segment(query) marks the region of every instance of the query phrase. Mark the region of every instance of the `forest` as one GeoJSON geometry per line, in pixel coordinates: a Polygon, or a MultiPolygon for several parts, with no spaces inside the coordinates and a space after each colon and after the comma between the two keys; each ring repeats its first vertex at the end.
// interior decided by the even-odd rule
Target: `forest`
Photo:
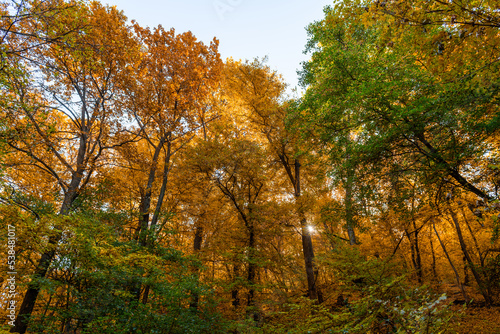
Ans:
{"type": "Polygon", "coordinates": [[[267,65],[265,57],[247,60],[221,59],[217,37],[207,45],[190,33],[162,27],[143,27],[118,8],[87,0],[0,0],[0,333],[381,333],[500,333],[500,2],[496,0],[342,0],[325,7],[323,18],[307,26],[309,61],[299,64],[303,93],[291,98],[283,77],[267,65]]]}

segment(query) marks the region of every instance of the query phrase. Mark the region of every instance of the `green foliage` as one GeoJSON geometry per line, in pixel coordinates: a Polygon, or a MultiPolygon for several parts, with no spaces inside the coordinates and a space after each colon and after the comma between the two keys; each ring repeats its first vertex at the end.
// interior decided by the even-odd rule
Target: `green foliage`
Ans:
{"type": "Polygon", "coordinates": [[[10,334],[10,327],[4,326],[3,325],[0,329],[0,334],[10,334]]]}
{"type": "Polygon", "coordinates": [[[342,330],[352,333],[364,333],[369,329],[375,332],[385,330],[400,333],[437,333],[445,327],[450,315],[446,301],[446,295],[437,295],[427,288],[411,286],[404,273],[398,269],[398,265],[390,260],[372,259],[367,259],[355,248],[345,248],[325,259],[325,263],[330,263],[336,275],[340,281],[340,290],[351,294],[353,301],[345,300],[342,312],[346,319],[341,323],[342,330]]]}
{"type": "MultiPolygon", "coordinates": [[[[194,275],[190,273],[190,268],[199,265],[198,261],[184,255],[175,249],[158,246],[147,248],[139,247],[135,241],[121,240],[118,222],[121,216],[103,212],[99,215],[75,214],[68,216],[43,216],[39,224],[60,225],[63,219],[65,228],[55,258],[50,267],[50,274],[45,278],[38,278],[31,282],[41,287],[43,309],[31,318],[30,331],[37,333],[59,333],[65,330],[78,330],[82,333],[216,333],[225,333],[225,323],[216,310],[215,300],[212,289],[198,281],[194,275]],[[150,292],[148,304],[143,304],[137,295],[137,286],[149,286],[150,292]],[[198,294],[200,300],[198,309],[188,307],[194,293],[198,294]],[[114,219],[118,220],[113,224],[109,223],[114,219]]],[[[34,222],[28,217],[22,220],[18,214],[17,221],[19,244],[23,243],[26,236],[22,231],[34,222]]]]}
{"type": "Polygon", "coordinates": [[[331,332],[342,316],[341,314],[335,314],[324,305],[318,305],[313,301],[304,297],[298,299],[284,305],[281,311],[272,314],[268,317],[267,322],[262,328],[262,331],[257,333],[308,333],[327,333],[331,332]]]}
{"type": "Polygon", "coordinates": [[[483,273],[486,278],[486,283],[490,291],[494,296],[497,300],[500,295],[500,255],[496,255],[491,257],[486,260],[485,267],[481,268],[483,273]]]}
{"type": "MultiPolygon", "coordinates": [[[[304,65],[301,82],[307,89],[300,108],[292,117],[297,119],[296,125],[304,135],[318,137],[331,158],[332,174],[337,181],[342,179],[342,174],[352,166],[364,166],[357,179],[407,172],[417,172],[426,184],[438,182],[449,175],[460,185],[484,198],[489,196],[474,186],[460,175],[476,158],[494,148],[488,143],[495,131],[490,124],[496,120],[498,85],[495,81],[486,87],[480,86],[475,75],[465,75],[458,80],[443,80],[439,73],[426,68],[421,54],[408,52],[408,45],[416,38],[412,29],[401,33],[400,44],[383,43],[386,26],[384,22],[362,23],[356,17],[346,20],[346,9],[340,5],[327,11],[325,19],[309,26],[310,39],[307,50],[312,53],[312,60],[304,65]]],[[[479,75],[492,69],[484,67],[479,75]]],[[[452,69],[455,64],[447,64],[452,69]]]]}
{"type": "Polygon", "coordinates": [[[493,232],[491,238],[491,242],[492,244],[496,242],[499,239],[500,235],[500,218],[499,220],[498,216],[492,216],[493,226],[493,232]]]}
{"type": "Polygon", "coordinates": [[[337,291],[339,295],[337,302],[329,307],[325,304],[319,305],[306,298],[301,298],[284,306],[282,310],[271,315],[266,325],[264,325],[262,333],[418,333],[439,333],[447,327],[447,323],[451,316],[446,300],[446,295],[438,295],[433,293],[427,287],[415,287],[407,284],[406,276],[399,271],[396,264],[376,259],[365,259],[355,248],[345,247],[321,259],[322,263],[332,270],[338,285],[337,291]]]}

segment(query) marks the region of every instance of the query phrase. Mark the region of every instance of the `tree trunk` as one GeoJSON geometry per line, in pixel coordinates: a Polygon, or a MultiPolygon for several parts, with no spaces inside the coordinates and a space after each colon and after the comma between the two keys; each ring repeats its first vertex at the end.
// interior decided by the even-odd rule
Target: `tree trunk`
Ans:
{"type": "MultiPolygon", "coordinates": [[[[414,242],[411,235],[405,227],[405,233],[410,244],[410,250],[411,260],[413,267],[415,270],[416,273],[418,270],[418,266],[416,258],[416,254],[414,242]]],[[[417,277],[418,279],[418,275],[417,273],[417,277]]],[[[420,281],[419,282],[420,284],[420,281]]]]}
{"type": "MultiPolygon", "coordinates": [[[[314,266],[314,254],[312,240],[310,232],[307,226],[307,222],[303,212],[302,213],[302,208],[298,208],[301,219],[301,228],[302,240],[303,252],[305,263],[306,274],[308,286],[308,294],[309,298],[317,300],[318,298],[318,294],[316,284],[316,278],[314,266]]],[[[297,158],[295,161],[295,197],[297,201],[300,197],[301,193],[300,182],[300,163],[297,158]]]]}
{"type": "Polygon", "coordinates": [[[247,298],[247,306],[254,306],[254,302],[255,288],[254,289],[256,273],[255,252],[255,234],[254,230],[253,223],[250,223],[249,232],[249,237],[248,260],[248,267],[247,280],[249,287],[247,298]]]}
{"type": "Polygon", "coordinates": [[[475,279],[478,284],[480,291],[488,306],[492,304],[492,300],[488,292],[480,275],[477,271],[473,262],[466,247],[466,246],[459,223],[458,219],[453,209],[449,205],[449,211],[455,226],[460,245],[465,258],[475,279]]]}
{"type": "Polygon", "coordinates": [[[146,246],[147,238],[147,233],[149,221],[152,192],[152,189],[155,178],[158,161],[159,156],[165,142],[165,137],[162,137],[159,142],[155,149],[149,172],[148,179],[144,195],[141,199],[140,212],[140,218],[138,230],[136,236],[138,239],[141,246],[146,246]]]}
{"type": "Polygon", "coordinates": [[[345,189],[345,215],[346,225],[349,237],[350,245],[356,245],[357,243],[354,228],[354,221],[352,193],[354,176],[354,171],[350,165],[348,168],[345,189]]]}
{"type": "Polygon", "coordinates": [[[484,258],[480,248],[476,237],[467,219],[464,211],[462,207],[461,209],[461,212],[467,227],[473,239],[475,246],[480,262],[482,268],[484,268],[485,264],[484,263],[484,258]]]}
{"type": "MultiPolygon", "coordinates": [[[[198,254],[201,249],[203,237],[203,227],[198,225],[195,230],[195,234],[194,238],[193,247],[195,254],[198,254]]],[[[198,308],[199,301],[199,297],[198,293],[194,292],[192,301],[190,303],[190,308],[198,308]]],[[[199,268],[195,268],[195,273],[197,282],[199,282],[199,268]]]]}
{"type": "Polygon", "coordinates": [[[437,230],[434,223],[433,224],[433,228],[435,232],[439,242],[453,270],[455,275],[456,281],[459,287],[466,302],[470,301],[463,286],[460,281],[460,278],[458,273],[448,253],[444,244],[441,239],[437,230]]]}
{"type": "MultiPolygon", "coordinates": [[[[171,150],[170,133],[167,133],[167,152],[165,156],[164,175],[163,174],[162,184],[157,202],[156,208],[151,221],[151,234],[148,236],[151,238],[154,232],[153,229],[156,225],[158,220],[161,208],[164,198],[168,181],[169,167],[170,158],[171,154],[171,150]]],[[[141,245],[145,246],[149,244],[150,246],[153,241],[147,238],[147,233],[144,233],[148,230],[149,210],[149,206],[142,212],[145,212],[144,217],[144,221],[141,227],[144,237],[141,241],[141,245]]],[[[148,297],[150,290],[150,286],[146,285],[144,291],[142,301],[143,305],[147,303],[148,297]]],[[[148,180],[148,187],[150,185],[149,181],[154,181],[154,171],[156,169],[158,156],[155,151],[154,160],[156,157],[156,161],[154,161],[154,170],[152,166],[153,175],[153,179],[148,180]]],[[[152,182],[149,191],[149,198],[148,205],[151,201],[151,195],[152,182]]],[[[162,138],[160,142],[163,148],[165,141],[166,140],[162,138]]]]}
{"type": "MultiPolygon", "coordinates": [[[[35,305],[40,289],[34,282],[37,279],[45,277],[51,262],[55,254],[55,250],[53,249],[44,253],[39,261],[33,277],[25,294],[17,316],[14,327],[12,327],[10,332],[20,333],[23,334],[26,332],[29,320],[35,305]]],[[[49,239],[49,245],[54,248],[60,238],[52,235],[49,239]]]]}
{"type": "Polygon", "coordinates": [[[345,203],[344,201],[345,209],[345,219],[350,245],[356,245],[357,243],[354,228],[353,196],[352,192],[355,174],[354,168],[350,165],[351,155],[351,141],[350,134],[345,135],[346,145],[346,159],[349,164],[347,168],[345,188],[345,203]]]}
{"type": "Polygon", "coordinates": [[[417,277],[418,283],[422,284],[423,280],[423,273],[422,266],[420,249],[418,239],[418,235],[419,231],[416,230],[415,233],[415,244],[416,262],[417,266],[416,267],[417,273],[417,277]]]}
{"type": "MultiPolygon", "coordinates": [[[[231,292],[232,301],[232,305],[236,308],[239,307],[240,303],[239,294],[239,290],[237,286],[235,285],[234,285],[231,292]]],[[[238,264],[234,264],[233,267],[233,280],[235,283],[237,279],[239,274],[239,266],[238,264]]]]}
{"type": "MultiPolygon", "coordinates": [[[[32,281],[28,284],[28,288],[24,297],[14,324],[10,331],[17,333],[24,334],[27,329],[29,320],[33,311],[40,289],[34,281],[40,278],[44,278],[55,255],[57,244],[61,237],[62,226],[54,226],[56,233],[50,236],[48,242],[50,250],[43,253],[37,265],[32,281]]],[[[80,146],[77,158],[77,170],[73,172],[71,181],[63,200],[59,214],[64,216],[68,214],[74,201],[78,195],[78,189],[82,181],[84,170],[84,159],[86,147],[86,136],[84,135],[80,140],[80,146]]]]}
{"type": "Polygon", "coordinates": [[[168,133],[167,136],[168,137],[167,142],[167,150],[164,161],[164,169],[162,183],[155,210],[151,223],[152,229],[157,224],[161,209],[164,199],[168,182],[168,178],[170,169],[171,147],[170,133],[168,133]]]}
{"type": "Polygon", "coordinates": [[[314,251],[313,251],[311,234],[307,228],[305,218],[301,222],[302,242],[304,258],[305,262],[306,274],[308,286],[308,294],[309,298],[314,299],[318,299],[318,294],[316,284],[316,280],[314,266],[314,251]]]}
{"type": "Polygon", "coordinates": [[[414,239],[415,259],[415,268],[416,270],[418,283],[422,284],[423,278],[423,274],[421,256],[418,237],[419,231],[419,229],[417,229],[416,223],[414,218],[412,219],[414,231],[414,239]]]}
{"type": "Polygon", "coordinates": [[[470,284],[470,280],[469,276],[468,265],[465,256],[463,256],[462,259],[463,263],[464,275],[464,285],[467,286],[470,284]]]}
{"type": "Polygon", "coordinates": [[[438,281],[438,278],[436,270],[436,260],[434,248],[432,238],[432,230],[430,229],[429,239],[430,243],[431,254],[432,256],[432,261],[431,268],[434,280],[438,281]]]}

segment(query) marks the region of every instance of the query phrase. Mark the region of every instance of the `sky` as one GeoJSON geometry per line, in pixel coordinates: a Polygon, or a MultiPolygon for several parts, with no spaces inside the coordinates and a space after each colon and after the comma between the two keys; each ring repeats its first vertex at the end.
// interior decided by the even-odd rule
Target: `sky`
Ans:
{"type": "Polygon", "coordinates": [[[223,60],[229,57],[241,60],[268,57],[267,65],[281,74],[288,84],[288,90],[290,94],[295,87],[299,88],[297,70],[301,68],[301,62],[306,61],[310,56],[303,54],[307,40],[306,27],[311,23],[322,19],[324,6],[332,4],[334,0],[100,0],[121,10],[131,20],[135,20],[142,26],[156,27],[160,24],[166,29],[174,28],[178,34],[190,30],[200,40],[207,44],[216,36],[219,41],[219,51],[223,60]]]}

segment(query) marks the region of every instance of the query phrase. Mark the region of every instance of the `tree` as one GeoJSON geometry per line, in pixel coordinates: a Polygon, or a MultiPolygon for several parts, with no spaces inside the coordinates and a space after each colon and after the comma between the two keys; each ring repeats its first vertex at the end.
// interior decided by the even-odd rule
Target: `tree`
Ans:
{"type": "MultiPolygon", "coordinates": [[[[366,23],[355,15],[351,21],[341,21],[342,17],[359,7],[340,4],[327,12],[325,19],[308,27],[311,37],[307,49],[313,52],[312,61],[304,65],[303,82],[308,88],[303,101],[301,114],[307,121],[306,129],[312,128],[324,142],[335,143],[333,153],[343,151],[342,139],[347,131],[354,131],[358,139],[352,147],[352,156],[360,163],[375,166],[368,173],[377,173],[377,166],[390,165],[390,161],[408,161],[407,168],[427,172],[425,178],[431,182],[450,182],[485,199],[492,199],[490,190],[481,189],[480,180],[468,179],[465,175],[475,169],[473,161],[493,148],[488,143],[495,131],[491,127],[496,118],[496,103],[493,99],[495,88],[475,86],[478,75],[448,81],[423,63],[430,58],[437,58],[451,66],[451,62],[436,55],[407,52],[409,44],[392,42],[383,45],[385,25],[372,22],[366,23]],[[479,94],[481,89],[485,89],[491,93],[479,94]]],[[[408,29],[408,34],[399,37],[404,41],[410,40],[419,33],[408,29]]],[[[492,67],[481,70],[481,75],[489,75],[492,67]]]]}
{"type": "Polygon", "coordinates": [[[301,159],[304,154],[298,144],[295,136],[289,132],[285,125],[287,110],[287,103],[283,101],[285,85],[280,76],[257,59],[252,62],[240,63],[229,60],[226,65],[227,94],[235,100],[246,109],[244,113],[252,127],[266,139],[270,152],[279,162],[292,188],[299,216],[303,251],[308,287],[308,294],[311,299],[318,299],[318,293],[316,284],[317,278],[317,271],[314,264],[314,253],[311,234],[307,226],[306,212],[301,197],[301,159]]]}
{"type": "Polygon", "coordinates": [[[160,25],[152,31],[148,28],[142,28],[136,22],[134,29],[144,49],[140,59],[134,67],[129,69],[123,106],[138,126],[138,134],[152,149],[153,155],[150,163],[146,185],[141,195],[140,221],[138,232],[142,244],[146,245],[146,234],[149,224],[151,229],[155,229],[166,192],[170,167],[171,156],[187,142],[205,122],[203,110],[209,105],[210,92],[216,88],[221,62],[217,49],[218,43],[216,39],[208,46],[196,40],[190,31],[176,36],[174,28],[166,32],[160,25]],[[162,151],[163,153],[163,177],[161,181],[161,187],[151,221],[149,221],[153,185],[156,181],[156,173],[162,151]]]}
{"type": "MultiPolygon", "coordinates": [[[[127,111],[131,120],[135,123],[137,135],[142,139],[141,145],[153,153],[147,158],[149,162],[139,161],[145,175],[144,185],[140,185],[139,221],[136,238],[142,246],[151,244],[157,231],[157,226],[166,194],[173,155],[185,146],[205,125],[207,114],[206,110],[212,107],[211,100],[212,92],[217,87],[221,61],[217,50],[218,42],[215,38],[209,46],[200,43],[190,31],[176,36],[174,28],[166,32],[161,26],[154,29],[144,28],[135,23],[134,30],[143,49],[140,57],[134,65],[127,69],[126,87],[121,107],[127,111]],[[155,199],[153,194],[155,184],[159,184],[159,190],[155,199]],[[163,165],[160,181],[158,177],[158,168],[163,165]],[[156,204],[152,210],[152,204],[156,204]]],[[[129,153],[122,152],[124,156],[129,156],[129,160],[140,151],[128,146],[129,153]]],[[[147,286],[141,299],[146,303],[150,289],[147,286]]],[[[140,289],[136,293],[140,298],[140,289]]]]}
{"type": "MultiPolygon", "coordinates": [[[[12,98],[2,111],[6,124],[1,136],[10,150],[6,165],[17,174],[14,181],[27,187],[26,181],[35,175],[52,184],[51,190],[62,195],[62,199],[52,198],[59,203],[59,215],[69,214],[76,199],[90,182],[98,169],[107,149],[119,144],[120,132],[119,111],[113,107],[113,91],[119,81],[120,69],[127,64],[127,55],[123,50],[133,51],[136,47],[125,24],[125,17],[115,9],[93,3],[88,6],[76,5],[62,13],[53,24],[44,26],[46,35],[57,36],[85,23],[86,29],[60,37],[65,43],[54,43],[28,49],[22,55],[12,53],[7,60],[16,62],[31,70],[27,76],[12,75],[8,78],[11,89],[8,93],[12,98]]],[[[49,250],[43,253],[36,267],[33,280],[26,293],[13,331],[24,333],[39,291],[35,280],[45,276],[56,251],[56,245],[61,233],[51,236],[49,250]]],[[[64,226],[57,225],[53,229],[63,232],[64,226]]]]}
{"type": "MultiPolygon", "coordinates": [[[[263,199],[268,190],[269,182],[273,178],[272,171],[266,160],[266,155],[256,142],[246,139],[240,139],[237,133],[229,131],[228,139],[220,136],[215,140],[209,140],[200,143],[192,154],[194,161],[194,166],[214,184],[231,204],[238,216],[238,220],[242,223],[245,229],[246,238],[244,254],[247,266],[247,272],[246,279],[248,288],[247,299],[247,307],[255,307],[255,290],[258,261],[257,250],[259,242],[258,237],[260,228],[259,224],[263,199]]],[[[233,299],[238,300],[237,292],[233,294],[233,299]]]]}
{"type": "MultiPolygon", "coordinates": [[[[56,30],[51,29],[58,20],[65,15],[70,15],[77,3],[69,3],[64,1],[54,0],[36,1],[26,0],[21,2],[11,1],[1,1],[0,6],[0,82],[4,90],[15,89],[15,87],[10,87],[9,78],[16,76],[21,77],[27,74],[22,62],[12,62],[13,57],[21,57],[26,56],[27,52],[35,49],[39,50],[45,46],[63,43],[64,37],[75,33],[84,26],[83,22],[76,20],[74,25],[68,25],[63,29],[56,30]]],[[[8,103],[9,94],[2,95],[2,103],[8,103]]]]}
{"type": "MultiPolygon", "coordinates": [[[[411,221],[411,225],[400,226],[405,229],[418,279],[423,280],[419,231],[443,210],[448,210],[445,198],[459,194],[468,193],[489,202],[495,199],[495,183],[490,181],[492,165],[486,166],[479,161],[496,161],[496,145],[498,109],[496,65],[498,32],[490,31],[484,35],[478,31],[465,37],[455,36],[459,33],[436,18],[450,12],[435,7],[445,2],[434,1],[427,5],[415,0],[422,6],[409,7],[400,1],[389,2],[354,1],[340,3],[326,10],[325,19],[309,26],[310,39],[307,50],[313,53],[311,61],[304,64],[302,79],[307,90],[295,118],[305,121],[299,129],[310,138],[319,139],[322,148],[329,153],[334,177],[338,183],[352,166],[363,166],[362,170],[356,170],[356,183],[363,183],[366,191],[357,191],[358,202],[369,201],[379,208],[374,213],[394,211],[411,221]],[[429,20],[428,24],[413,24],[422,18],[429,20]],[[481,46],[489,51],[473,51],[481,46]],[[431,214],[421,215],[430,207],[431,214]],[[387,198],[386,204],[379,201],[387,198]]],[[[456,219],[452,219],[464,257],[469,267],[474,265],[456,219]]],[[[482,277],[474,275],[486,301],[491,302],[485,290],[482,277]]],[[[480,9],[495,15],[492,8],[480,9]]],[[[397,249],[405,236],[397,243],[397,249]]]]}

